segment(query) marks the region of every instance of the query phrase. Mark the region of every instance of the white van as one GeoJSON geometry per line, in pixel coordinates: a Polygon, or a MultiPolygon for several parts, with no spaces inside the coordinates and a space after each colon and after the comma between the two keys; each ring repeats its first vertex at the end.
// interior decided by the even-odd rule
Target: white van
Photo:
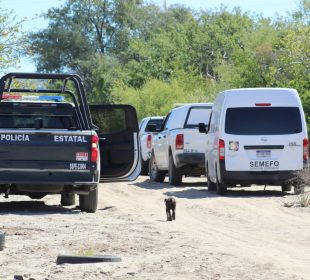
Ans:
{"type": "Polygon", "coordinates": [[[237,185],[246,186],[253,184],[282,185],[282,191],[291,191],[291,185],[295,185],[295,193],[302,192],[302,186],[295,181],[297,171],[301,171],[308,160],[308,142],[306,122],[301,102],[296,90],[281,88],[251,88],[247,89],[237,89],[229,90],[219,93],[214,103],[208,127],[199,123],[199,132],[207,132],[206,151],[206,172],[208,179],[208,190],[216,190],[218,194],[225,194],[227,187],[233,187],[237,185]]]}

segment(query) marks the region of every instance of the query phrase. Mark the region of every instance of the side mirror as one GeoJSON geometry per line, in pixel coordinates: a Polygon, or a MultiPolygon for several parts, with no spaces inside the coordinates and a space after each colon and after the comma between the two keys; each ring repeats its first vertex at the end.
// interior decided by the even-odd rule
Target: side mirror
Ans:
{"type": "Polygon", "coordinates": [[[157,131],[157,126],[154,124],[148,124],[147,127],[147,131],[150,132],[157,132],[158,130],[157,131]]]}
{"type": "Polygon", "coordinates": [[[201,133],[207,133],[208,131],[208,126],[203,123],[199,123],[198,126],[200,134],[201,133]]]}

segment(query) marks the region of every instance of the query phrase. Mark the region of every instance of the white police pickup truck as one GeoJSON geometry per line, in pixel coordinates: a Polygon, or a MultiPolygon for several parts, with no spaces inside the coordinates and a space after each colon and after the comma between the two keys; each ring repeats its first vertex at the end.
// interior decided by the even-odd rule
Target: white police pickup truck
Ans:
{"type": "Polygon", "coordinates": [[[16,73],[10,73],[0,78],[0,193],[4,193],[6,197],[10,195],[27,195],[34,199],[39,199],[48,194],[61,194],[61,205],[75,205],[75,194],[79,195],[79,206],[82,211],[95,212],[97,208],[99,182],[131,180],[135,179],[140,173],[138,123],[135,109],[128,105],[88,105],[82,81],[78,75],[61,74],[16,73]]]}
{"type": "MultiPolygon", "coordinates": [[[[152,150],[149,167],[150,179],[157,182],[163,182],[167,173],[169,177],[169,184],[176,186],[181,185],[183,175],[188,176],[200,176],[205,174],[205,155],[206,135],[200,134],[198,128],[198,123],[208,123],[212,107],[212,103],[197,103],[193,104],[188,104],[175,108],[167,115],[160,131],[153,137],[152,150]]],[[[149,125],[149,131],[157,131],[155,126],[149,125]]]]}

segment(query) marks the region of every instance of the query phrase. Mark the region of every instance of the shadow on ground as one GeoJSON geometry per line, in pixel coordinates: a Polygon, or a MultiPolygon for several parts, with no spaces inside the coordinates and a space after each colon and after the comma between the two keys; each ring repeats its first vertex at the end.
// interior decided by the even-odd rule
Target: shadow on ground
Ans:
{"type": "Polygon", "coordinates": [[[254,190],[246,189],[248,190],[242,189],[229,189],[225,195],[221,196],[219,195],[214,191],[209,192],[206,188],[191,188],[193,189],[189,189],[177,191],[173,191],[165,192],[164,195],[171,196],[178,198],[194,199],[211,198],[227,197],[232,198],[248,198],[250,199],[260,197],[264,198],[265,197],[282,197],[285,195],[293,195],[293,193],[288,193],[284,192],[284,194],[280,189],[279,191],[275,190],[254,190]]]}
{"type": "Polygon", "coordinates": [[[164,192],[164,195],[171,196],[178,198],[194,199],[213,198],[223,197],[240,198],[245,198],[270,197],[272,196],[277,197],[281,197],[285,195],[293,195],[293,192],[282,192],[280,187],[274,187],[268,186],[264,191],[264,186],[257,186],[253,187],[243,188],[234,188],[228,189],[226,195],[222,196],[218,195],[215,191],[208,192],[207,181],[197,182],[186,182],[186,177],[181,186],[177,187],[171,186],[168,183],[166,177],[165,182],[161,183],[154,182],[150,181],[146,175],[144,181],[136,182],[129,184],[136,186],[140,188],[151,190],[160,190],[164,189],[171,188],[171,191],[164,192]]]}
{"type": "Polygon", "coordinates": [[[47,205],[42,201],[11,201],[9,202],[0,202],[0,215],[7,215],[11,214],[16,215],[39,215],[60,214],[76,214],[81,212],[78,208],[68,208],[58,205],[47,205]]]}
{"type": "MultiPolygon", "coordinates": [[[[168,180],[168,178],[166,177],[164,182],[163,183],[159,183],[151,181],[150,181],[149,177],[145,176],[145,180],[141,182],[134,182],[128,185],[133,185],[138,187],[151,190],[155,190],[169,188],[176,188],[173,186],[169,185],[168,180]]],[[[207,182],[186,182],[186,178],[184,183],[184,180],[181,186],[179,186],[179,188],[196,187],[203,187],[207,189],[207,182]]]]}

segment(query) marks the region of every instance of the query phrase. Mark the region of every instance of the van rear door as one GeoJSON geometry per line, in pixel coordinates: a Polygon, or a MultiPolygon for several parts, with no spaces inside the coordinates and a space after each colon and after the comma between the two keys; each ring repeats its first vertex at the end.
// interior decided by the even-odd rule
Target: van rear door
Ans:
{"type": "Polygon", "coordinates": [[[303,131],[302,118],[299,107],[267,107],[250,107],[228,108],[226,112],[225,123],[225,162],[226,170],[231,171],[270,171],[301,170],[303,167],[303,147],[306,136],[303,131]]]}
{"type": "Polygon", "coordinates": [[[134,180],[139,176],[141,167],[139,159],[140,157],[139,129],[136,111],[131,105],[89,105],[93,124],[98,127],[97,132],[99,139],[101,174],[100,181],[114,181],[134,180]]]}

